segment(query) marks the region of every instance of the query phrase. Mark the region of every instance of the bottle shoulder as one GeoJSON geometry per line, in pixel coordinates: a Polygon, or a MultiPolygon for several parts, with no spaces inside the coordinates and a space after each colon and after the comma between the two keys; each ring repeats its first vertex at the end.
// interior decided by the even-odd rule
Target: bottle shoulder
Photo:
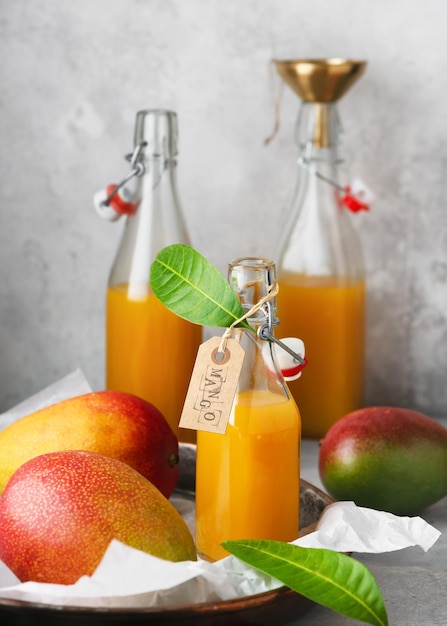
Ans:
{"type": "Polygon", "coordinates": [[[190,245],[191,241],[184,217],[175,180],[175,172],[165,168],[158,170],[147,170],[139,182],[137,193],[138,202],[136,212],[126,217],[117,252],[112,267],[109,279],[109,285],[113,284],[131,282],[148,282],[150,267],[158,252],[166,246],[179,243],[190,245]]]}
{"type": "Polygon", "coordinates": [[[276,252],[279,275],[285,271],[314,275],[336,275],[359,276],[364,274],[364,265],[360,239],[351,221],[351,216],[341,203],[339,190],[314,176],[305,174],[300,176],[292,202],[283,222],[276,252]]]}

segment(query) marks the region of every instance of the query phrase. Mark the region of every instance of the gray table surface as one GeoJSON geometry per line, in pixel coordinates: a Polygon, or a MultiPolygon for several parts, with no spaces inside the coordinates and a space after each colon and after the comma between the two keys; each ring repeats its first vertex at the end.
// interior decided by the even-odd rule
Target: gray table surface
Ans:
{"type": "MultiPolygon", "coordinates": [[[[375,555],[353,554],[354,557],[366,565],[375,577],[382,591],[387,609],[390,626],[447,626],[447,496],[435,504],[420,512],[420,516],[440,531],[442,535],[427,553],[416,547],[395,552],[375,555]]],[[[294,623],[298,626],[348,626],[361,623],[356,620],[349,619],[323,607],[316,606],[294,623]]],[[[303,439],[302,444],[301,469],[301,477],[325,491],[318,474],[318,441],[303,439]]],[[[441,421],[447,428],[447,418],[441,421]]]]}

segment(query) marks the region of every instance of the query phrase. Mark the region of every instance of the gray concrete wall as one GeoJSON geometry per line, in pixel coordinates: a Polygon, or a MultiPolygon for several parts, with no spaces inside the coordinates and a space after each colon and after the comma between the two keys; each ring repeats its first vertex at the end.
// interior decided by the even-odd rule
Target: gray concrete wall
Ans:
{"type": "Polygon", "coordinates": [[[178,112],[180,129],[179,185],[193,244],[224,271],[229,258],[247,254],[269,254],[294,183],[296,150],[292,139],[299,99],[287,88],[282,96],[280,133],[267,148],[262,143],[273,127],[273,97],[279,83],[270,81],[271,58],[343,56],[368,60],[368,71],[338,106],[345,128],[344,154],[352,174],[365,180],[377,197],[371,212],[354,217],[365,249],[369,283],[368,324],[367,403],[413,406],[434,416],[447,414],[447,113],[447,5],[441,0],[336,0],[225,0],[2,0],[0,7],[0,173],[0,411],[80,366],[95,389],[103,388],[104,348],[104,299],[107,276],[123,225],[103,222],[92,209],[93,192],[120,178],[127,168],[122,156],[131,150],[134,114],[139,108],[170,107],[178,112]]]}

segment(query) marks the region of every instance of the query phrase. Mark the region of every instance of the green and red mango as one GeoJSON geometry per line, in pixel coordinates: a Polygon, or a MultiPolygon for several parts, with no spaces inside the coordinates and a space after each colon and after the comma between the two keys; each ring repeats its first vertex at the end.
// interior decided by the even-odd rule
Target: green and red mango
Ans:
{"type": "Polygon", "coordinates": [[[447,430],[437,421],[419,412],[404,408],[377,406],[358,410],[347,415],[334,424],[322,440],[319,455],[319,471],[322,482],[329,494],[337,500],[352,500],[358,505],[391,512],[400,515],[411,515],[447,495],[447,430]]]}

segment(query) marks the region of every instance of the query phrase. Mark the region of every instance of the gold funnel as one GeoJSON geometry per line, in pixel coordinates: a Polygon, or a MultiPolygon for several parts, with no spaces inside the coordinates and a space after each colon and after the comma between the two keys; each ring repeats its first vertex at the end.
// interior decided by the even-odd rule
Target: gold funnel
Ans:
{"type": "Polygon", "coordinates": [[[326,103],[335,102],[341,98],[365,71],[366,65],[365,61],[333,58],[329,59],[310,59],[278,60],[274,61],[278,72],[282,78],[304,102],[326,103]]]}
{"type": "Polygon", "coordinates": [[[328,147],[330,143],[328,119],[329,115],[328,106],[341,98],[366,70],[366,61],[332,58],[330,59],[312,59],[274,60],[278,72],[281,77],[304,102],[315,104],[315,124],[313,142],[317,147],[328,147]]]}

